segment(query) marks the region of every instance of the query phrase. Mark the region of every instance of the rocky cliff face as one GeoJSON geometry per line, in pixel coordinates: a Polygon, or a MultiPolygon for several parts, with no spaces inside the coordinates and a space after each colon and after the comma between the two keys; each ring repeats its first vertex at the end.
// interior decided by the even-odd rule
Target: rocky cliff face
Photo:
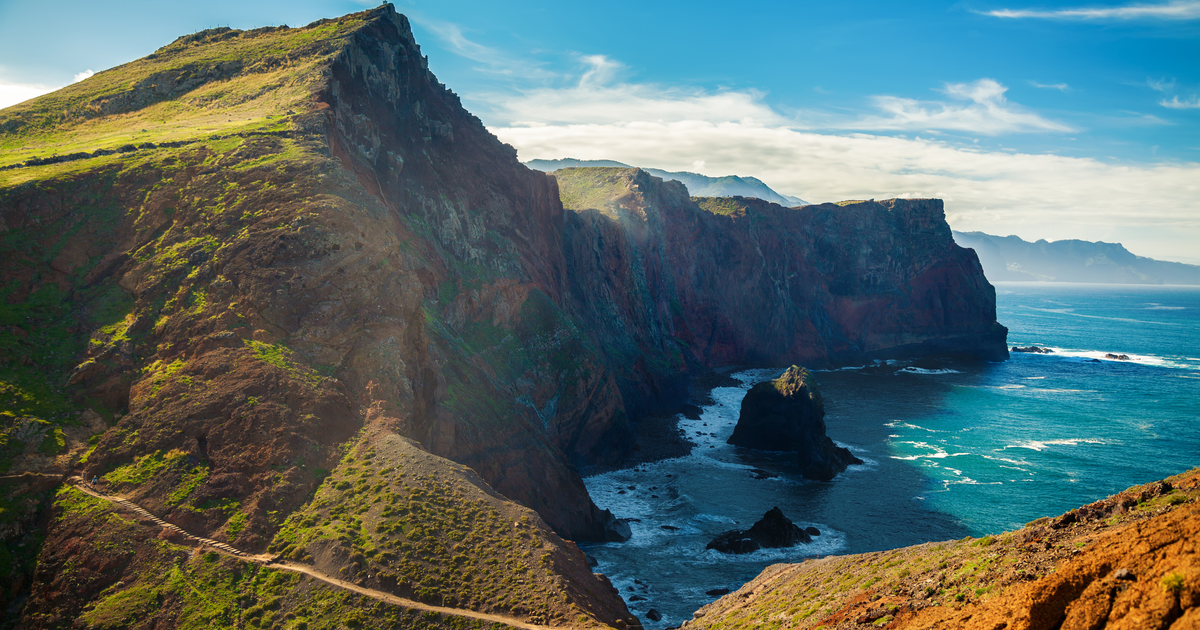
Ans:
{"type": "Polygon", "coordinates": [[[943,354],[994,360],[1007,359],[1006,329],[995,321],[995,289],[987,282],[975,254],[954,244],[940,200],[893,200],[785,208],[753,198],[689,198],[681,185],[660,180],[637,169],[564,169],[555,173],[568,214],[566,230],[573,296],[587,313],[600,313],[621,324],[591,334],[604,338],[602,349],[617,337],[667,367],[693,361],[708,365],[813,365],[846,364],[875,358],[943,354]]]}

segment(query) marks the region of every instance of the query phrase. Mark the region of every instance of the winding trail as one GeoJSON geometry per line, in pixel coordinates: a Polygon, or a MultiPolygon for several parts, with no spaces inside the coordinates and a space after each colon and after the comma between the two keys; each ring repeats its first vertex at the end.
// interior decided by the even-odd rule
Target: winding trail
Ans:
{"type": "Polygon", "coordinates": [[[583,627],[566,625],[552,626],[534,624],[511,617],[465,609],[436,606],[397,596],[393,594],[365,587],[336,578],[310,565],[282,562],[276,554],[250,554],[225,543],[197,536],[155,516],[140,506],[123,498],[102,494],[78,476],[66,480],[75,488],[93,497],[112,503],[118,508],[134,513],[144,520],[148,520],[166,529],[178,532],[189,539],[227,555],[246,561],[277,569],[303,574],[327,584],[390,604],[416,610],[450,616],[462,617],[506,625],[527,630],[584,630],[583,627]]]}

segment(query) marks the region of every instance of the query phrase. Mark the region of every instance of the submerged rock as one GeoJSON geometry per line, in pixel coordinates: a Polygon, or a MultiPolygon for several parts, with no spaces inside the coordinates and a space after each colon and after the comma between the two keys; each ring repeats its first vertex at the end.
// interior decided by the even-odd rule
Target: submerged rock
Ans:
{"type": "Polygon", "coordinates": [[[750,553],[761,548],[783,548],[811,542],[811,537],[807,531],[796,525],[786,518],[778,507],[774,507],[748,530],[731,530],[718,535],[705,548],[714,549],[723,553],[736,554],[750,553]]]}
{"type": "Polygon", "coordinates": [[[742,402],[740,416],[734,431],[727,443],[762,450],[797,452],[803,477],[827,482],[850,465],[863,463],[846,449],[836,446],[826,434],[825,415],[822,399],[810,372],[803,368],[793,366],[776,380],[757,384],[746,395],[742,402]]]}
{"type": "Polygon", "coordinates": [[[1013,346],[1010,352],[1023,353],[1031,353],[1050,354],[1055,352],[1050,348],[1035,346],[1021,347],[1013,346]]]}

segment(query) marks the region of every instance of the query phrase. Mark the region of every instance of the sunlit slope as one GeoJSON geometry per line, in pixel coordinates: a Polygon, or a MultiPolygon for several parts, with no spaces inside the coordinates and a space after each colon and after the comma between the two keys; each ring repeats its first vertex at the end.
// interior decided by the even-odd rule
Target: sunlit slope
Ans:
{"type": "Polygon", "coordinates": [[[83,81],[0,111],[0,167],[38,158],[117,149],[127,145],[173,142],[220,134],[286,130],[290,125],[290,117],[311,107],[313,94],[325,81],[321,73],[315,71],[340,49],[346,38],[365,22],[362,14],[316,22],[303,28],[271,27],[245,31],[213,29],[180,38],[148,56],[99,73],[83,81]]]}

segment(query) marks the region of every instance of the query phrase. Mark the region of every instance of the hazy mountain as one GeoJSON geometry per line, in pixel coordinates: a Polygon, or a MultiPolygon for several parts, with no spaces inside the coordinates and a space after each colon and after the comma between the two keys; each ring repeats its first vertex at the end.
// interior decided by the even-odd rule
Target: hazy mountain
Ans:
{"type": "MultiPolygon", "coordinates": [[[[719,177],[711,177],[689,172],[671,172],[658,169],[641,167],[646,172],[661,179],[679,181],[687,187],[690,195],[700,197],[725,197],[740,196],[757,198],[787,207],[809,205],[807,201],[796,197],[778,193],[757,178],[732,175],[719,177]]],[[[629,165],[609,160],[581,160],[569,158],[550,160],[532,160],[525,163],[528,167],[550,173],[564,168],[577,167],[629,167],[629,165]]]]}
{"type": "Polygon", "coordinates": [[[1118,243],[1093,242],[1078,240],[1045,241],[1028,242],[1016,236],[999,237],[980,232],[963,232],[953,231],[954,240],[961,246],[974,249],[978,255],[987,277],[993,281],[1047,281],[1093,283],[1160,284],[1200,284],[1200,266],[1152,259],[1135,255],[1118,243]]]}

